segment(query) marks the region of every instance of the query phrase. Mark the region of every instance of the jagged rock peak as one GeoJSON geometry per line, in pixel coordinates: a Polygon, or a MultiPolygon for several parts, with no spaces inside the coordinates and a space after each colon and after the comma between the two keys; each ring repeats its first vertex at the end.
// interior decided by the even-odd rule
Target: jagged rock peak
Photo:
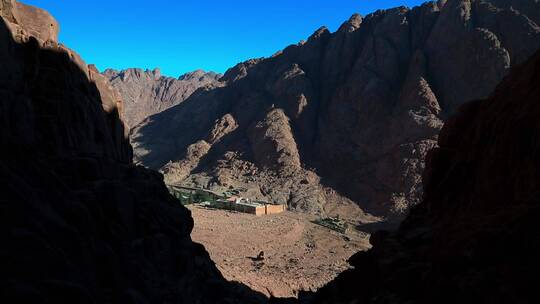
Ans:
{"type": "Polygon", "coordinates": [[[152,71],[152,75],[153,74],[155,78],[160,78],[161,76],[161,71],[160,69],[156,67],[156,69],[155,67],[152,71]]]}
{"type": "Polygon", "coordinates": [[[127,124],[132,127],[139,123],[149,116],[167,109],[182,102],[200,88],[208,86],[218,85],[221,75],[213,72],[206,72],[202,70],[198,70],[182,75],[178,79],[171,77],[163,76],[159,68],[152,69],[154,70],[135,68],[131,68],[119,71],[110,69],[105,70],[103,74],[120,93],[125,101],[124,113],[127,124]]]}
{"type": "Polygon", "coordinates": [[[437,0],[436,3],[437,7],[440,9],[442,9],[445,5],[447,2],[447,0],[437,0]]]}
{"type": "Polygon", "coordinates": [[[216,73],[212,71],[207,72],[201,69],[199,69],[194,71],[186,73],[182,75],[177,79],[180,80],[188,81],[193,80],[197,80],[197,79],[201,80],[204,78],[209,78],[217,80],[222,77],[222,75],[218,73],[216,73]]]}
{"type": "Polygon", "coordinates": [[[220,80],[226,82],[233,82],[238,80],[241,79],[247,75],[249,69],[252,67],[256,66],[256,65],[264,60],[264,58],[259,58],[255,59],[250,59],[246,61],[239,63],[233,67],[228,69],[220,80]]]}
{"type": "Polygon", "coordinates": [[[313,33],[308,39],[308,41],[312,41],[320,38],[324,36],[330,35],[330,31],[329,30],[326,26],[322,26],[313,33]]]}
{"type": "Polygon", "coordinates": [[[162,77],[161,73],[159,68],[155,68],[152,70],[146,69],[144,70],[140,68],[130,68],[118,71],[111,69],[106,69],[103,74],[110,77],[115,77],[119,76],[126,80],[131,77],[140,78],[145,78],[152,79],[156,80],[162,77]]]}
{"type": "Polygon", "coordinates": [[[338,32],[352,32],[358,29],[361,25],[363,20],[361,15],[357,13],[354,13],[349,19],[349,20],[343,23],[338,30],[338,32]]]}
{"type": "MultiPolygon", "coordinates": [[[[127,78],[132,77],[141,78],[145,78],[157,80],[163,77],[164,78],[172,79],[172,77],[162,75],[160,68],[155,68],[153,69],[129,68],[121,70],[117,70],[109,68],[104,70],[103,74],[110,78],[120,77],[127,78]]],[[[213,79],[217,80],[223,76],[218,73],[211,71],[207,72],[201,69],[190,72],[186,73],[178,77],[178,80],[183,81],[188,81],[197,80],[201,81],[204,79],[213,79]]]]}

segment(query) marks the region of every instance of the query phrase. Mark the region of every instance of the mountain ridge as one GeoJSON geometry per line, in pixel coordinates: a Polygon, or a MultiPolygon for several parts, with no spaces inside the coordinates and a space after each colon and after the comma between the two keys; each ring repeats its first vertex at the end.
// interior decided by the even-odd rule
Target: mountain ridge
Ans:
{"type": "Polygon", "coordinates": [[[180,182],[218,189],[233,187],[247,188],[249,196],[288,204],[290,208],[323,214],[326,202],[335,200],[354,201],[366,211],[383,216],[403,216],[409,207],[418,203],[422,194],[421,174],[426,153],[436,145],[437,135],[445,119],[453,113],[463,101],[484,97],[492,91],[512,66],[525,61],[540,45],[539,2],[484,0],[450,0],[426,3],[412,9],[404,7],[378,11],[363,18],[355,14],[333,34],[323,27],[316,31],[305,42],[289,46],[272,57],[245,61],[228,70],[221,79],[227,85],[201,92],[179,105],[150,117],[131,131],[136,159],[149,167],[162,170],[168,182],[180,182]],[[269,135],[265,140],[254,140],[255,130],[266,125],[259,133],[269,135]],[[223,133],[219,142],[210,142],[209,134],[223,133]],[[235,127],[221,130],[224,121],[235,127]],[[282,160],[269,166],[267,159],[282,160]],[[301,160],[299,167],[295,151],[301,160]],[[329,198],[327,193],[338,193],[329,198]]]}
{"type": "Polygon", "coordinates": [[[152,70],[136,68],[129,68],[121,70],[108,69],[104,70],[102,74],[107,78],[113,87],[119,91],[123,98],[124,102],[124,116],[127,124],[131,127],[135,126],[147,117],[167,109],[182,102],[198,90],[219,85],[220,74],[198,70],[186,73],[176,78],[162,75],[160,69],[156,68],[152,70]]]}

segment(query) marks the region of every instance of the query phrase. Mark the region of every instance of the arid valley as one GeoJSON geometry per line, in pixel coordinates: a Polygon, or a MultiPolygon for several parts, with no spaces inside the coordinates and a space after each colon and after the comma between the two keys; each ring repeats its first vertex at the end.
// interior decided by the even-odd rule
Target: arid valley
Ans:
{"type": "Polygon", "coordinates": [[[311,304],[540,303],[535,277],[540,270],[540,238],[537,225],[540,209],[540,0],[336,1],[175,1],[157,0],[150,4],[124,0],[106,1],[0,0],[0,243],[0,303],[259,304],[311,304]]]}

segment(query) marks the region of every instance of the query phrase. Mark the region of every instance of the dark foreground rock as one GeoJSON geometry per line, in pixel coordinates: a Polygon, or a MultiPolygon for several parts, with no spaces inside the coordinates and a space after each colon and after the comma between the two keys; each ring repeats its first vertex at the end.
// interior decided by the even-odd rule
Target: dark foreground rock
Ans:
{"type": "Polygon", "coordinates": [[[149,118],[133,130],[133,142],[136,159],[145,165],[164,171],[167,181],[207,186],[218,190],[231,187],[248,189],[252,197],[286,203],[293,209],[322,213],[328,203],[337,200],[324,194],[330,191],[357,203],[365,210],[381,216],[402,216],[410,206],[418,203],[422,195],[421,177],[426,153],[436,145],[437,137],[444,120],[465,101],[487,97],[512,66],[522,63],[540,47],[540,2],[529,0],[450,0],[429,2],[412,9],[402,7],[376,12],[363,18],[355,14],[334,33],[322,27],[306,41],[286,48],[270,58],[247,61],[227,71],[221,80],[227,84],[223,87],[202,90],[179,105],[149,118]]]}
{"type": "Polygon", "coordinates": [[[540,51],[522,67],[515,68],[488,99],[474,101],[463,105],[442,129],[438,142],[439,146],[429,153],[424,174],[425,196],[422,203],[412,209],[410,214],[397,231],[392,233],[380,232],[371,237],[373,248],[367,252],[357,254],[349,260],[354,269],[344,272],[334,281],[314,294],[304,296],[303,301],[310,303],[538,303],[540,296],[537,291],[536,277],[540,269],[540,238],[538,224],[540,213],[540,140],[540,51]]]}
{"type": "Polygon", "coordinates": [[[121,116],[122,101],[103,76],[87,65],[72,51],[56,42],[57,29],[56,22],[47,12],[8,0],[2,0],[0,7],[0,222],[0,303],[257,303],[265,299],[242,285],[225,281],[202,246],[191,241],[190,233],[194,224],[189,212],[169,195],[160,174],[131,164],[132,153],[121,116]]]}

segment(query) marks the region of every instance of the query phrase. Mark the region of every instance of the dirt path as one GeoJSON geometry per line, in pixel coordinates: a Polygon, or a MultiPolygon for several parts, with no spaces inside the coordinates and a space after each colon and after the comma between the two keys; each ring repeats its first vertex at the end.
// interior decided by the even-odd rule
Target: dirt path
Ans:
{"type": "Polygon", "coordinates": [[[195,206],[190,206],[195,223],[195,227],[192,236],[193,240],[204,245],[223,274],[227,279],[241,282],[258,291],[280,297],[296,296],[299,290],[314,290],[322,286],[348,267],[346,260],[353,254],[369,247],[368,241],[359,235],[354,234],[346,236],[312,223],[313,218],[302,214],[287,212],[277,215],[257,217],[252,215],[220,210],[213,210],[195,206]],[[252,260],[263,250],[265,258],[262,262],[252,260]]]}

